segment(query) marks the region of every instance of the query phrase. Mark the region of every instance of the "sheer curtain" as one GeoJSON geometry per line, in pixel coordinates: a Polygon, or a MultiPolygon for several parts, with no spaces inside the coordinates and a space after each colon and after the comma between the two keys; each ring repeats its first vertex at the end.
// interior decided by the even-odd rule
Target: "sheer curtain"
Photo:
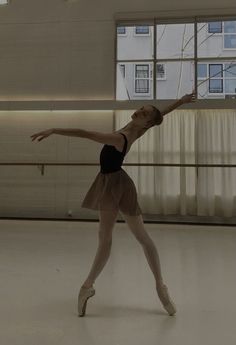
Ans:
{"type": "MultiPolygon", "coordinates": [[[[236,164],[236,110],[217,110],[177,110],[170,113],[164,118],[162,125],[152,128],[133,144],[130,151],[126,157],[124,163],[152,163],[215,164],[236,164]]],[[[170,214],[184,215],[217,216],[231,217],[236,215],[236,168],[204,167],[199,168],[191,167],[128,167],[123,167],[134,181],[139,195],[139,201],[144,213],[165,215],[170,214]]],[[[123,128],[131,119],[132,111],[116,111],[116,129],[123,128]]]]}

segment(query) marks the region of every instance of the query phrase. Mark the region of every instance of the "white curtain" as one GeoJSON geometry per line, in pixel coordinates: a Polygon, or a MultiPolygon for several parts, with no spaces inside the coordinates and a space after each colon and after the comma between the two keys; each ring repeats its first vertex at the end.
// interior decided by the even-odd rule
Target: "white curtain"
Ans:
{"type": "MultiPolygon", "coordinates": [[[[213,110],[177,110],[166,115],[161,126],[152,128],[133,144],[130,151],[126,157],[124,163],[172,163],[195,164],[236,164],[236,110],[213,110]]],[[[165,215],[170,214],[184,215],[217,216],[231,217],[236,215],[236,168],[208,167],[159,167],[125,167],[124,168],[134,181],[137,188],[140,204],[144,213],[165,215]]],[[[124,127],[131,119],[132,111],[116,111],[116,129],[124,127]]]]}

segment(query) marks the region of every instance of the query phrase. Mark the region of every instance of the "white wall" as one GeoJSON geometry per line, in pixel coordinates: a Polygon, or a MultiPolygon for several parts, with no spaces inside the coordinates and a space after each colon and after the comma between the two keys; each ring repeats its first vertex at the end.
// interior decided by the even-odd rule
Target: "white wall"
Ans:
{"type": "MultiPolygon", "coordinates": [[[[0,152],[1,162],[82,162],[99,163],[99,155],[102,145],[86,139],[54,135],[40,142],[31,142],[30,135],[45,129],[54,127],[61,128],[78,128],[107,132],[113,131],[113,111],[72,111],[68,112],[58,111],[35,111],[17,112],[0,112],[0,152]]],[[[45,167],[45,173],[42,177],[40,169],[36,166],[1,166],[0,173],[0,217],[42,217],[62,218],[67,217],[68,211],[72,209],[72,218],[97,218],[97,212],[81,208],[81,202],[99,170],[99,166],[89,167],[45,167]]]]}
{"type": "Polygon", "coordinates": [[[110,23],[100,23],[96,28],[92,26],[90,22],[66,22],[64,23],[42,23],[1,25],[0,34],[0,73],[1,77],[0,86],[0,100],[57,100],[64,99],[68,100],[73,99],[113,99],[113,57],[114,53],[113,42],[112,27],[110,23]]]}

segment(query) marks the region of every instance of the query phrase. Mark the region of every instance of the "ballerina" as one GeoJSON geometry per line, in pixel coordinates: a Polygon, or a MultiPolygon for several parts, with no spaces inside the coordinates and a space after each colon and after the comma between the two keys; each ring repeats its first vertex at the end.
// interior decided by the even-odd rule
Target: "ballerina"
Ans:
{"type": "Polygon", "coordinates": [[[104,133],[79,129],[69,129],[53,128],[31,135],[32,141],[36,140],[40,141],[48,137],[53,134],[78,137],[89,139],[104,144],[100,154],[100,162],[101,168],[85,197],[82,203],[82,207],[97,210],[99,211],[99,230],[98,234],[99,242],[96,255],[90,271],[79,292],[78,299],[78,316],[84,316],[86,312],[87,300],[91,297],[95,295],[94,282],[103,269],[109,258],[112,244],[112,231],[115,224],[118,213],[120,211],[130,230],[142,246],[147,260],[155,279],[157,293],[164,308],[172,317],[176,312],[176,307],[169,295],[167,287],[163,281],[161,270],[159,256],[155,244],[145,229],[142,216],[142,212],[137,199],[137,194],[135,185],[131,178],[122,168],[122,164],[125,156],[129,151],[133,143],[144,134],[147,130],[156,125],[160,125],[163,121],[164,116],[184,103],[189,103],[195,101],[195,92],[184,96],[166,108],[162,111],[151,105],[146,105],[137,110],[132,114],[130,122],[124,127],[112,133],[104,133]]]}

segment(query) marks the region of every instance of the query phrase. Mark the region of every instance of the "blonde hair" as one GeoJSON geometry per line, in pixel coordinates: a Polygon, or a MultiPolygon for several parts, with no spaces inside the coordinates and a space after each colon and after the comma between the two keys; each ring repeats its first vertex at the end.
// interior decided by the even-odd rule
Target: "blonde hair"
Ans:
{"type": "Polygon", "coordinates": [[[154,113],[154,120],[155,124],[153,125],[159,125],[161,124],[163,120],[163,116],[160,111],[159,109],[152,105],[154,113]]]}
{"type": "Polygon", "coordinates": [[[161,124],[163,120],[163,116],[159,110],[159,109],[152,105],[151,106],[153,109],[153,117],[152,119],[148,121],[148,123],[146,127],[143,128],[148,129],[156,125],[160,125],[161,124]]]}

